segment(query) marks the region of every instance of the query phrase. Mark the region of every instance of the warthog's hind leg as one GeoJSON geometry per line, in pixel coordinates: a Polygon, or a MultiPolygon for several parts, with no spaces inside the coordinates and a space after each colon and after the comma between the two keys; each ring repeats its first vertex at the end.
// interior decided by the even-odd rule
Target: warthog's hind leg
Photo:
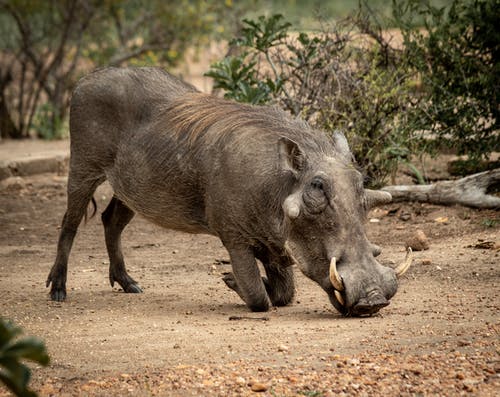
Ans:
{"type": "Polygon", "coordinates": [[[128,275],[125,265],[121,247],[121,233],[134,216],[134,212],[130,209],[121,201],[117,198],[113,197],[105,211],[101,214],[105,232],[105,240],[110,262],[109,273],[109,279],[112,287],[116,281],[123,288],[124,292],[131,293],[140,293],[142,291],[137,282],[128,275]]]}
{"type": "Polygon", "coordinates": [[[97,186],[103,181],[103,178],[91,179],[82,179],[73,175],[71,169],[68,181],[68,190],[67,209],[62,222],[57,248],[56,260],[49,273],[46,283],[47,288],[51,285],[50,295],[52,300],[57,301],[64,301],[66,297],[67,264],[69,256],[78,227],[87,209],[89,203],[97,186]]]}

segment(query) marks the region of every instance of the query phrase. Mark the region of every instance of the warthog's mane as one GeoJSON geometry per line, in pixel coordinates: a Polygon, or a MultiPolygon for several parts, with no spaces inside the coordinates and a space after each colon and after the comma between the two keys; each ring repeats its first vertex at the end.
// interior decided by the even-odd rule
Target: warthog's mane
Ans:
{"type": "Polygon", "coordinates": [[[311,139],[312,128],[304,121],[293,117],[284,111],[275,107],[267,106],[258,106],[238,103],[211,95],[198,92],[190,92],[176,98],[163,108],[163,115],[168,119],[168,123],[173,127],[171,132],[179,138],[183,138],[192,143],[201,138],[207,145],[223,139],[229,135],[235,134],[256,133],[276,136],[285,135],[302,141],[311,139]]]}

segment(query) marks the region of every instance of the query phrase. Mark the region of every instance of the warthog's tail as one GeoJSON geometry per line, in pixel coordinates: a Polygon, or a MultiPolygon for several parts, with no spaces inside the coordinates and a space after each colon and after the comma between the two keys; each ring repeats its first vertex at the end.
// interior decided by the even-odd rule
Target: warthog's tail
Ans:
{"type": "Polygon", "coordinates": [[[88,215],[88,207],[86,212],[85,210],[84,219],[84,223],[86,224],[88,220],[93,218],[96,215],[97,211],[97,205],[96,201],[94,197],[92,197],[91,202],[93,208],[90,217],[88,215]]]}

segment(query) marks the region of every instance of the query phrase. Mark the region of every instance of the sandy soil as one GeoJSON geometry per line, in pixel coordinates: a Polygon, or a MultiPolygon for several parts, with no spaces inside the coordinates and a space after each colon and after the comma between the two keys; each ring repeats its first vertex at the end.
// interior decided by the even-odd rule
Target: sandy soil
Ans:
{"type": "MultiPolygon", "coordinates": [[[[367,224],[370,239],[383,247],[381,262],[391,264],[404,259],[404,242],[418,229],[422,229],[430,240],[430,250],[416,252],[414,265],[401,283],[399,291],[389,306],[371,318],[343,318],[331,306],[322,290],[296,270],[297,294],[292,305],[263,313],[250,313],[237,296],[224,285],[220,274],[229,270],[228,255],[218,240],[209,236],[184,234],[163,230],[137,217],[124,232],[124,252],[130,273],[144,289],[144,294],[126,294],[108,284],[108,262],[100,220],[97,216],[81,227],[70,258],[67,302],[57,303],[49,300],[45,280],[54,258],[59,225],[65,209],[66,178],[52,175],[4,180],[0,187],[0,315],[22,326],[28,335],[37,335],[45,340],[52,362],[48,368],[33,367],[33,387],[42,395],[136,396],[247,395],[260,392],[268,396],[393,395],[497,395],[500,391],[499,331],[500,327],[499,212],[477,211],[461,207],[443,207],[416,204],[390,205],[370,215],[379,221],[367,224]]],[[[103,211],[111,195],[110,187],[102,186],[96,194],[99,210],[103,211]]],[[[9,394],[0,385],[0,397],[9,394]]]]}

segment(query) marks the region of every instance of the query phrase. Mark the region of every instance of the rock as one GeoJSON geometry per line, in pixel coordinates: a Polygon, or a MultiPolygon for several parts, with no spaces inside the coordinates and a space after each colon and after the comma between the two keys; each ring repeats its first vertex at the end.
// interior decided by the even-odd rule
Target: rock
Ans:
{"type": "Polygon", "coordinates": [[[430,266],[432,263],[431,259],[427,258],[424,258],[423,260],[422,258],[421,265],[426,266],[430,266]]]}
{"type": "Polygon", "coordinates": [[[269,386],[263,383],[257,382],[256,382],[251,385],[251,390],[254,392],[264,392],[268,390],[269,386]]]}
{"type": "Polygon", "coordinates": [[[406,241],[406,248],[410,247],[415,251],[420,251],[429,249],[429,243],[427,237],[423,231],[419,229],[406,241]]]}
{"type": "Polygon", "coordinates": [[[347,364],[351,365],[352,366],[356,366],[360,364],[360,360],[356,358],[352,358],[352,359],[347,360],[347,364]]]}
{"type": "Polygon", "coordinates": [[[241,386],[246,384],[246,382],[245,378],[241,377],[242,376],[237,376],[235,379],[235,383],[241,386]]]}
{"type": "Polygon", "coordinates": [[[281,352],[287,352],[289,350],[288,346],[284,345],[281,345],[278,347],[278,351],[281,352]]]}
{"type": "Polygon", "coordinates": [[[20,190],[26,187],[26,184],[23,178],[16,176],[14,177],[10,177],[0,182],[0,190],[6,189],[13,190],[20,190]]]}
{"type": "Polygon", "coordinates": [[[399,218],[403,221],[407,221],[411,219],[411,214],[408,212],[404,211],[403,210],[399,216],[399,218]]]}

